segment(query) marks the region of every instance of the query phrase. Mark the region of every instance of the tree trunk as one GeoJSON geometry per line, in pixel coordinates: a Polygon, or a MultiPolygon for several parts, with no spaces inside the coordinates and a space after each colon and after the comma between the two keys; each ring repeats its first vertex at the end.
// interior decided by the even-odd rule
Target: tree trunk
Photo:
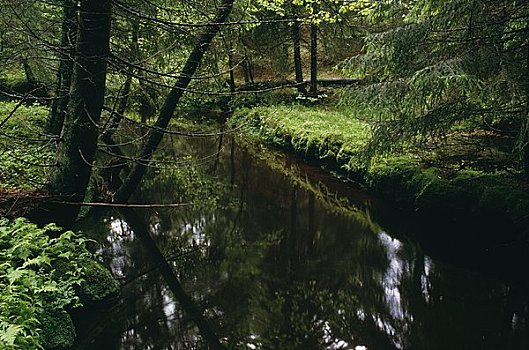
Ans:
{"type": "Polygon", "coordinates": [[[138,72],[139,77],[138,77],[140,93],[140,100],[139,113],[141,120],[142,125],[141,128],[141,134],[144,135],[148,130],[143,127],[156,113],[156,108],[155,103],[156,97],[156,93],[155,89],[148,85],[145,81],[141,76],[141,72],[138,72]]]}
{"type": "MultiPolygon", "coordinates": [[[[73,75],[71,93],[61,139],[58,147],[57,158],[58,165],[52,174],[48,188],[51,194],[70,197],[71,200],[82,201],[88,184],[97,147],[98,126],[104,101],[106,73],[106,63],[109,52],[109,44],[111,17],[111,0],[81,0],[78,39],[76,51],[76,62],[73,75]]],[[[67,214],[68,217],[75,217],[78,212],[78,207],[74,206],[67,214]]]]}
{"type": "MultiPolygon", "coordinates": [[[[526,63],[525,72],[525,110],[525,118],[523,131],[523,135],[521,135],[521,141],[522,165],[525,177],[525,178],[529,180],[529,45],[526,49],[526,55],[525,59],[526,63]]],[[[529,20],[526,24],[526,30],[529,30],[529,20]]]]}
{"type": "MultiPolygon", "coordinates": [[[[300,24],[296,19],[293,24],[291,29],[292,33],[293,47],[293,51],[295,74],[296,81],[297,85],[297,89],[300,94],[305,94],[306,90],[303,77],[302,62],[301,58],[300,31],[300,24]]],[[[297,14],[294,12],[293,10],[293,14],[297,14]]]]}
{"type": "Polygon", "coordinates": [[[73,0],[64,0],[63,8],[62,31],[61,45],[59,58],[60,60],[57,76],[57,84],[54,101],[52,101],[51,110],[47,125],[47,131],[53,135],[59,136],[62,129],[69,100],[69,96],[74,66],[74,61],[78,23],[77,1],[73,0]]]}
{"type": "MultiPolygon", "coordinates": [[[[318,33],[318,26],[316,23],[312,23],[311,26],[311,62],[310,93],[312,95],[317,95],[317,80],[318,64],[317,59],[318,49],[317,45],[318,33]]],[[[316,5],[313,6],[315,15],[318,11],[318,10],[316,5]]]]}
{"type": "MultiPolygon", "coordinates": [[[[126,79],[120,93],[117,109],[111,113],[110,119],[106,128],[101,136],[101,140],[105,143],[109,145],[113,144],[112,138],[120,123],[124,114],[125,114],[129,99],[134,71],[134,66],[130,65],[127,71],[126,79]]],[[[131,50],[135,61],[139,61],[139,24],[137,20],[132,23],[132,29],[131,50]]]]}
{"type": "Polygon", "coordinates": [[[182,71],[180,76],[167,97],[162,107],[158,118],[145,144],[142,148],[137,161],[121,187],[118,190],[115,197],[116,202],[126,202],[136,189],[143,176],[155,150],[156,150],[163,137],[163,129],[166,129],[173,115],[175,109],[184,91],[189,84],[211,42],[215,36],[219,29],[219,23],[225,22],[229,15],[233,6],[234,0],[224,0],[220,6],[219,11],[212,24],[207,27],[205,31],[200,37],[193,50],[190,54],[182,71]]]}
{"type": "Polygon", "coordinates": [[[228,50],[228,55],[229,75],[229,82],[230,92],[233,93],[236,91],[236,86],[234,74],[235,63],[234,60],[234,55],[235,51],[230,40],[228,50]]]}
{"type": "Polygon", "coordinates": [[[243,67],[244,77],[245,83],[254,83],[253,71],[253,67],[249,58],[245,50],[245,52],[242,65],[243,67]]]}
{"type": "Polygon", "coordinates": [[[26,81],[29,87],[34,87],[37,85],[37,82],[30,65],[29,64],[27,59],[24,59],[22,62],[26,78],[26,81]]]}

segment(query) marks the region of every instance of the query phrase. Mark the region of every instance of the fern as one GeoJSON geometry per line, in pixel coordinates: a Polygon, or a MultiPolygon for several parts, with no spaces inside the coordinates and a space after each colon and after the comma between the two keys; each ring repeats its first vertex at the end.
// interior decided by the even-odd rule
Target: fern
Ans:
{"type": "Polygon", "coordinates": [[[60,229],[54,225],[50,225],[40,228],[24,219],[18,219],[11,223],[6,220],[0,219],[0,284],[0,349],[36,349],[42,346],[39,317],[45,310],[62,308],[80,305],[74,289],[83,281],[85,261],[91,257],[85,246],[86,240],[70,231],[60,234],[60,229]],[[51,239],[50,234],[59,236],[51,239]]]}

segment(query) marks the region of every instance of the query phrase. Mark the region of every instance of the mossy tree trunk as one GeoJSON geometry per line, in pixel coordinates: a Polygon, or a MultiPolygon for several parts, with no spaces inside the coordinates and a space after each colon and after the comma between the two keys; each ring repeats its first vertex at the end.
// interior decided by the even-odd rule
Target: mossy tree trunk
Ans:
{"type": "Polygon", "coordinates": [[[233,6],[234,0],[224,0],[219,7],[219,11],[216,16],[211,25],[207,26],[205,31],[199,38],[188,58],[180,76],[171,90],[160,110],[159,116],[146,142],[142,148],[135,164],[120,188],[118,189],[114,198],[116,202],[126,202],[137,188],[147,168],[154,153],[163,137],[163,130],[166,129],[172,117],[176,107],[180,99],[200,64],[204,55],[209,47],[211,42],[219,30],[219,23],[225,22],[231,12],[233,6]]]}
{"type": "MultiPolygon", "coordinates": [[[[106,73],[106,63],[109,52],[109,44],[111,17],[111,0],[81,0],[80,5],[79,30],[71,92],[63,129],[57,152],[57,166],[52,174],[48,187],[51,194],[59,196],[66,196],[76,201],[81,201],[84,197],[90,176],[97,147],[98,127],[104,100],[106,73]]],[[[69,215],[76,215],[79,209],[75,207],[69,215]]]]}
{"type": "Polygon", "coordinates": [[[24,59],[23,62],[22,62],[26,78],[26,81],[28,86],[33,87],[37,85],[37,81],[34,74],[32,69],[27,59],[24,59]]]}
{"type": "Polygon", "coordinates": [[[58,136],[60,135],[63,125],[69,100],[69,96],[74,66],[74,60],[77,36],[78,24],[78,20],[77,1],[73,0],[63,0],[62,34],[59,58],[60,60],[57,75],[57,86],[55,92],[55,97],[51,106],[51,110],[47,124],[47,130],[50,134],[58,136]]]}

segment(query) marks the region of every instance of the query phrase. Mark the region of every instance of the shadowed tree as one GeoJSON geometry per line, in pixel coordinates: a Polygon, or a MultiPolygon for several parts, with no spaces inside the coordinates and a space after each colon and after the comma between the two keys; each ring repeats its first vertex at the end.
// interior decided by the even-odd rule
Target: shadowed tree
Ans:
{"type": "MultiPolygon", "coordinates": [[[[111,0],[81,0],[80,5],[78,40],[76,50],[76,59],[72,81],[72,86],[63,129],[57,152],[57,166],[52,173],[48,188],[51,194],[61,196],[66,196],[76,201],[81,201],[84,197],[90,176],[97,147],[98,127],[104,100],[107,59],[109,52],[109,46],[111,15],[111,0]]],[[[75,216],[79,208],[71,208],[71,216],[75,216]]]]}

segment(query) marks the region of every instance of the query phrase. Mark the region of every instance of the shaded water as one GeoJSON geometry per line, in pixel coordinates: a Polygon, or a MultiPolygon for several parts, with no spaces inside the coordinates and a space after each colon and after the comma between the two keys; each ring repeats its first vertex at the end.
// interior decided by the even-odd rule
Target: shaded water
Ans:
{"type": "Polygon", "coordinates": [[[256,147],[239,146],[231,139],[221,143],[219,158],[210,158],[217,150],[217,145],[207,140],[180,141],[166,152],[168,158],[192,153],[204,167],[208,177],[184,163],[177,172],[159,170],[147,180],[137,202],[195,202],[190,207],[106,212],[87,225],[85,231],[101,242],[100,251],[114,274],[123,284],[121,300],[111,309],[84,316],[78,349],[201,349],[205,348],[266,349],[528,349],[528,297],[515,288],[492,278],[438,261],[424,254],[416,243],[396,237],[373,220],[370,213],[381,205],[366,193],[327,175],[319,169],[304,165],[289,157],[256,147]]]}

